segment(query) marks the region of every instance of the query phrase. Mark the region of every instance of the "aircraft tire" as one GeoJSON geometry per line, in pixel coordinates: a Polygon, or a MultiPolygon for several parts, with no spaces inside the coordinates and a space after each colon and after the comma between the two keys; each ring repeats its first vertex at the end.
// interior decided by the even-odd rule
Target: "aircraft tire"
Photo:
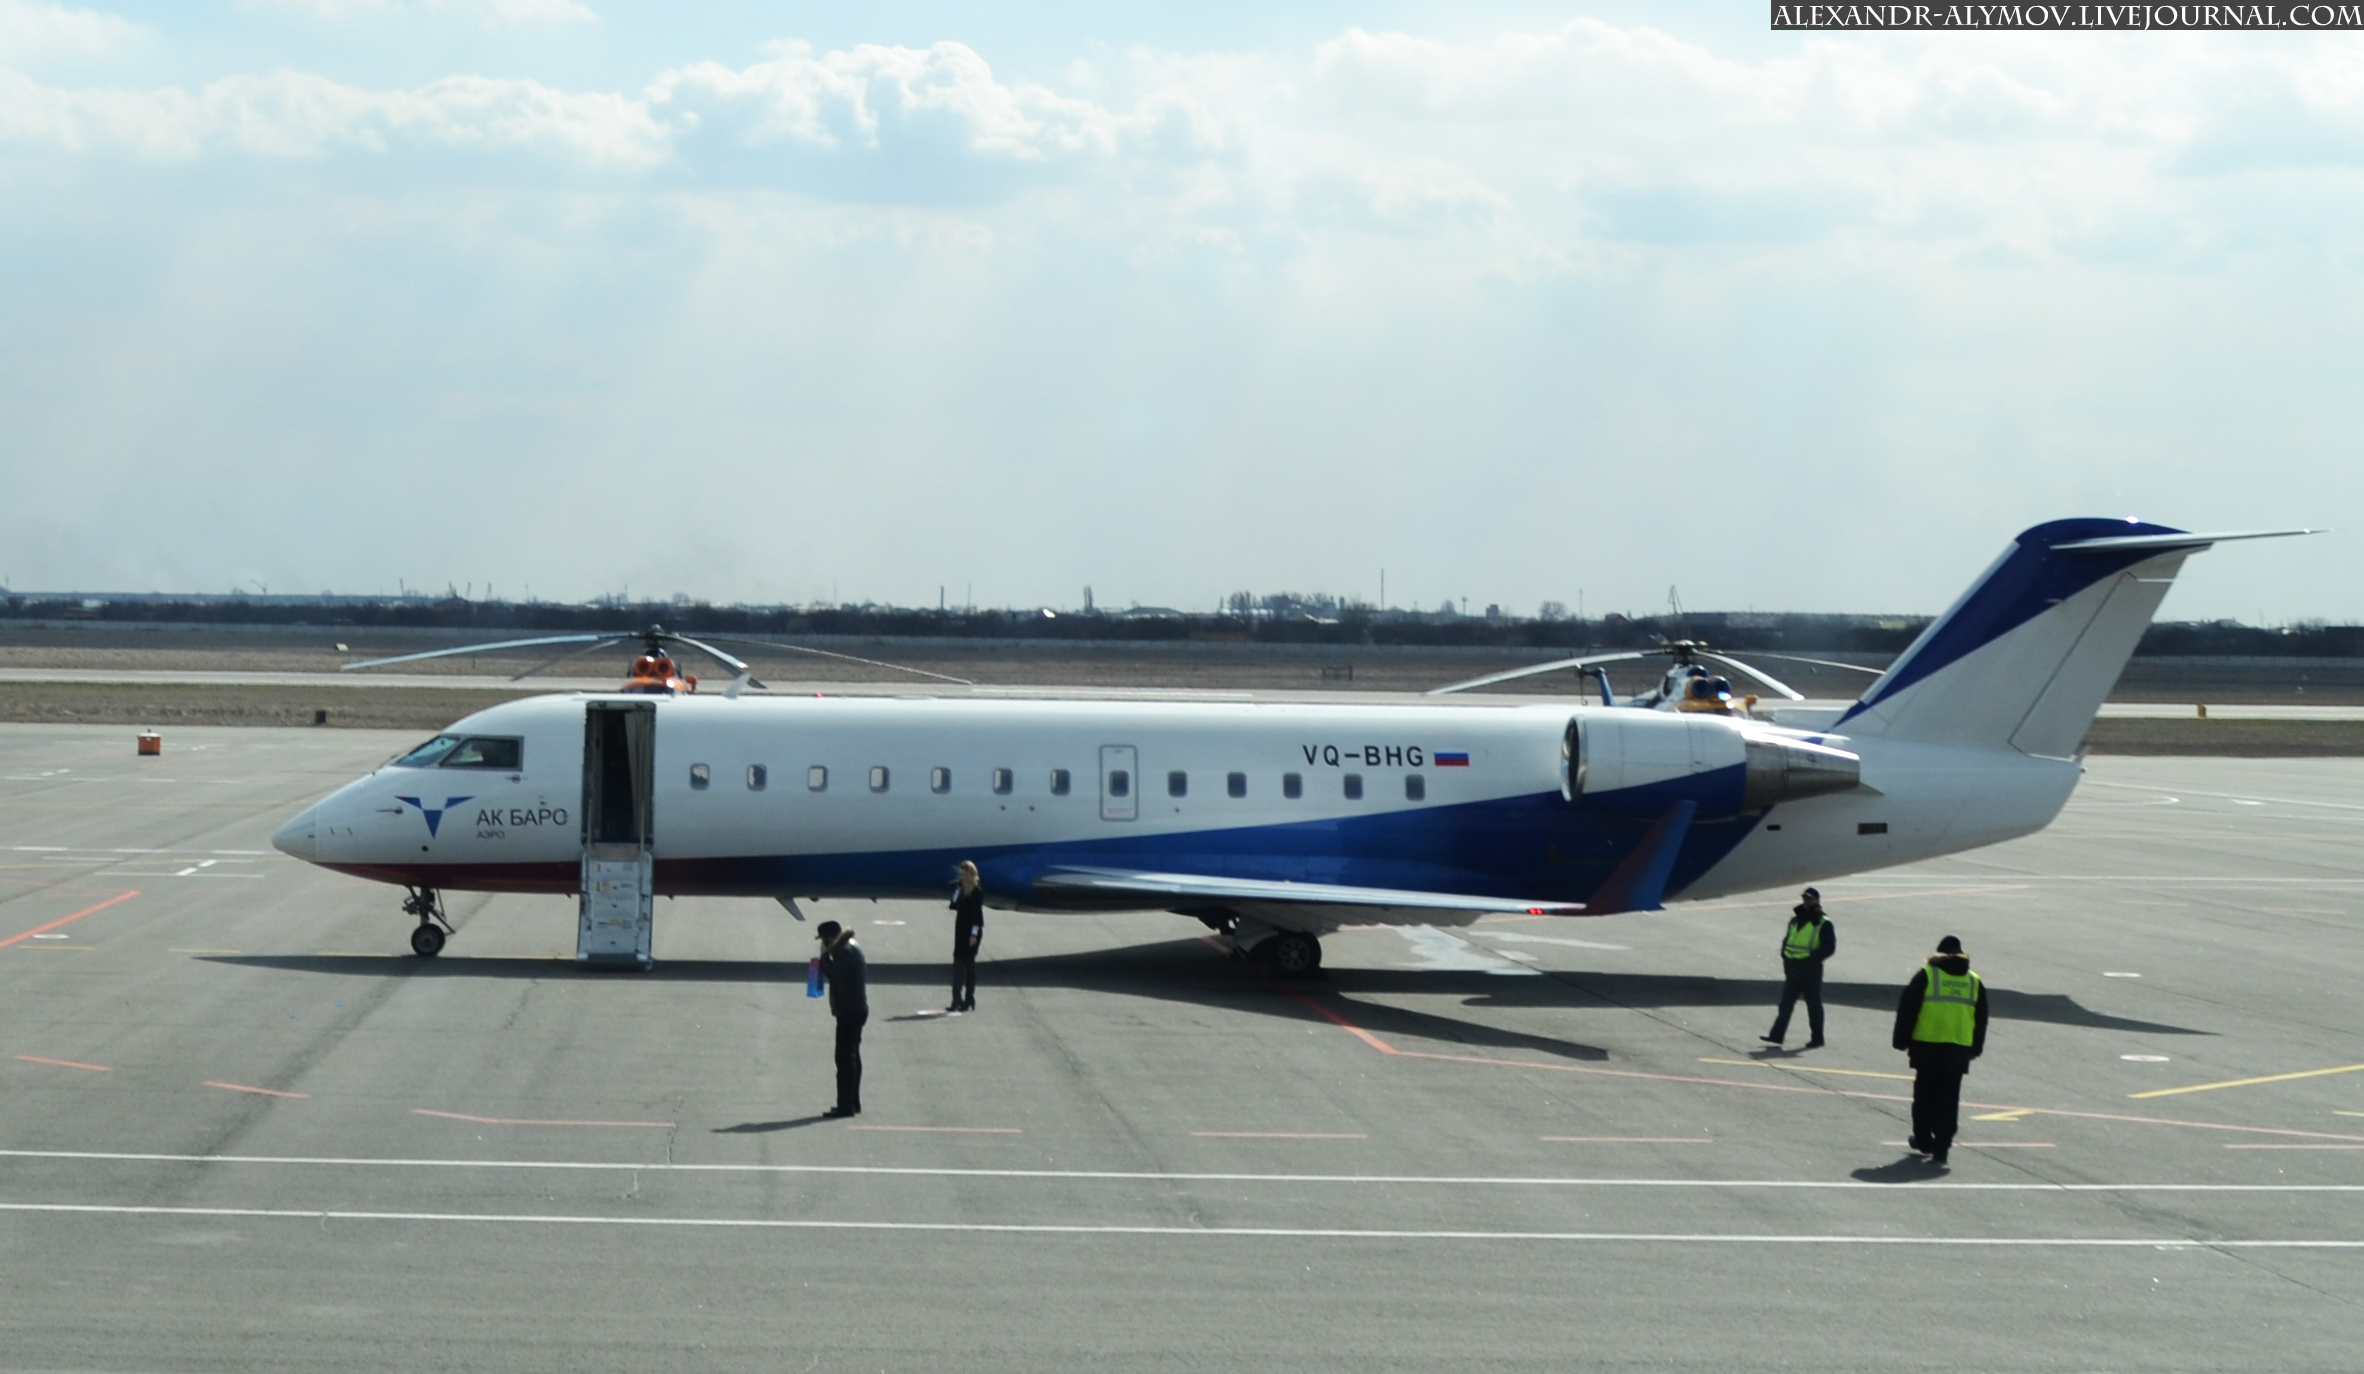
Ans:
{"type": "Polygon", "coordinates": [[[415,954],[422,958],[433,958],[440,954],[445,945],[446,937],[442,929],[432,924],[422,924],[414,929],[410,943],[415,954]]]}
{"type": "Polygon", "coordinates": [[[1258,951],[1276,974],[1292,977],[1307,977],[1317,974],[1321,963],[1320,941],[1313,936],[1296,932],[1284,932],[1262,943],[1258,951]]]}

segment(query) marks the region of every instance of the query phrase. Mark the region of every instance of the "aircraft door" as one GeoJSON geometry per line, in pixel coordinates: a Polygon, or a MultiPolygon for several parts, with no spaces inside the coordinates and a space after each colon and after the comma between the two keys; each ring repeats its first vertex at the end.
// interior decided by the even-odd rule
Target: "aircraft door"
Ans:
{"type": "Polygon", "coordinates": [[[1136,747],[1128,745],[1104,745],[1100,747],[1101,815],[1104,821],[1132,821],[1138,817],[1139,774],[1136,747]]]}
{"type": "Polygon", "coordinates": [[[648,966],[652,961],[654,734],[655,702],[587,702],[582,802],[583,834],[578,962],[648,966]]]}

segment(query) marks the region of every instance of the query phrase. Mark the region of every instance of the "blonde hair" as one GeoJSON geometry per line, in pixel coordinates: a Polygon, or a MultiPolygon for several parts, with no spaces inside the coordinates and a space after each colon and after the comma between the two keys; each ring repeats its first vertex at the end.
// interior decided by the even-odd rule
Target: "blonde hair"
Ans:
{"type": "Polygon", "coordinates": [[[957,866],[957,871],[963,875],[976,876],[979,871],[973,861],[963,860],[957,866]]]}

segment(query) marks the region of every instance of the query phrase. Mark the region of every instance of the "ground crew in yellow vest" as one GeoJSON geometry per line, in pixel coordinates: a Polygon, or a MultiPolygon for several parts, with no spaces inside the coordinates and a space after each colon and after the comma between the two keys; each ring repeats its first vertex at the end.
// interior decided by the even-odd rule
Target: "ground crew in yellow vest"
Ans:
{"type": "Polygon", "coordinates": [[[1944,1165],[1957,1130],[1961,1082],[1971,1062],[1983,1052],[1989,1017],[1987,994],[1981,978],[1973,970],[1958,938],[1948,935],[1904,988],[1899,1004],[1893,1039],[1894,1049],[1907,1052],[1915,1072],[1910,1148],[1944,1165]]]}
{"type": "Polygon", "coordinates": [[[1822,988],[1823,965],[1836,951],[1835,927],[1823,914],[1818,889],[1806,887],[1782,938],[1781,952],[1784,981],[1777,1017],[1769,1033],[1759,1038],[1776,1046],[1783,1044],[1796,1004],[1803,998],[1807,1008],[1810,1036],[1806,1049],[1821,1048],[1825,1043],[1825,1021],[1822,988]]]}

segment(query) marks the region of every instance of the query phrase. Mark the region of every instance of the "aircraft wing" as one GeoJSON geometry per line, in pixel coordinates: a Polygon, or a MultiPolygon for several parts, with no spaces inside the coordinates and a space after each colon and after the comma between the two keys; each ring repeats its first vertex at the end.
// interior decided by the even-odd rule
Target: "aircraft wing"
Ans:
{"type": "Polygon", "coordinates": [[[1035,887],[1050,892],[1119,894],[1168,898],[1177,903],[1210,902],[1481,913],[1510,912],[1537,915],[1576,915],[1585,912],[1582,904],[1314,883],[1303,883],[1101,868],[1059,868],[1037,877],[1035,887]]]}

